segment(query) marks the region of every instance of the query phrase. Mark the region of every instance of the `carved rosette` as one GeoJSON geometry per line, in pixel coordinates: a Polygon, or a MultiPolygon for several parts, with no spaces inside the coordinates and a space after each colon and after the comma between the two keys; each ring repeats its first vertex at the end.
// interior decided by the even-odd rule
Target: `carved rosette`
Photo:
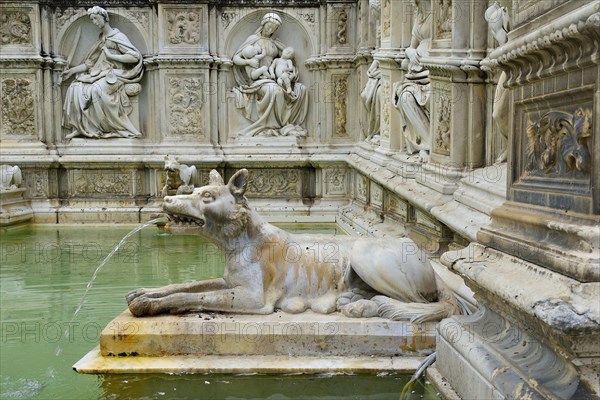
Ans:
{"type": "Polygon", "coordinates": [[[335,168],[334,169],[330,169],[325,172],[326,192],[329,195],[343,195],[347,194],[347,169],[335,168]]]}
{"type": "Polygon", "coordinates": [[[35,136],[34,100],[33,81],[23,78],[10,77],[2,80],[0,88],[2,111],[2,125],[0,129],[0,134],[5,135],[35,136]]]}
{"type": "Polygon", "coordinates": [[[529,121],[527,132],[527,139],[528,143],[526,157],[525,170],[529,175],[540,176],[579,177],[586,177],[590,175],[592,163],[590,149],[590,144],[593,131],[592,127],[593,115],[591,109],[578,108],[573,114],[561,111],[553,111],[545,113],[538,121],[529,121]]]}
{"type": "Polygon", "coordinates": [[[169,132],[170,136],[178,136],[189,135],[199,137],[204,135],[203,129],[204,123],[202,113],[203,100],[202,96],[203,92],[203,81],[199,78],[182,78],[171,77],[168,81],[169,132]]]}
{"type": "Polygon", "coordinates": [[[346,129],[347,121],[347,107],[348,85],[348,75],[334,76],[334,103],[335,125],[335,135],[339,137],[348,137],[347,127],[346,129]]]}
{"type": "Polygon", "coordinates": [[[382,94],[381,101],[382,107],[381,128],[381,132],[382,138],[389,140],[390,138],[390,128],[391,100],[391,86],[390,81],[386,78],[384,78],[382,84],[382,94]]]}
{"type": "Polygon", "coordinates": [[[450,155],[451,126],[451,121],[452,103],[450,100],[450,92],[446,90],[437,91],[436,102],[436,114],[434,122],[435,129],[434,136],[434,151],[439,154],[450,155]]]}
{"type": "Polygon", "coordinates": [[[298,197],[302,195],[302,171],[297,169],[292,169],[262,170],[249,170],[249,179],[248,188],[246,194],[250,196],[259,197],[298,197]]]}
{"type": "Polygon", "coordinates": [[[31,21],[29,16],[27,13],[19,11],[9,11],[3,10],[0,14],[0,46],[11,45],[32,45],[31,21]]]}
{"type": "Polygon", "coordinates": [[[452,33],[452,24],[453,20],[452,9],[452,0],[437,0],[437,6],[435,22],[435,30],[434,39],[451,39],[452,33]]]}
{"type": "Polygon", "coordinates": [[[197,11],[187,11],[180,10],[176,11],[168,11],[166,15],[167,20],[168,38],[170,44],[175,45],[182,45],[186,46],[199,44],[200,40],[202,15],[197,11]]]}

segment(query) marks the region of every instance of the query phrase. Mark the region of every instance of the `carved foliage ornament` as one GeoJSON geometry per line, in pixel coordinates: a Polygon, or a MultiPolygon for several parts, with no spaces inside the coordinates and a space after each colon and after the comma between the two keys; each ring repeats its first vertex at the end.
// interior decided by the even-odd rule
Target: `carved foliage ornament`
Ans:
{"type": "Polygon", "coordinates": [[[346,127],[347,119],[347,107],[348,85],[347,76],[339,76],[335,78],[334,85],[334,93],[335,129],[336,136],[344,137],[348,135],[346,127]]]}
{"type": "Polygon", "coordinates": [[[346,189],[347,175],[347,171],[344,169],[335,168],[337,169],[333,169],[327,170],[325,177],[326,181],[327,193],[330,194],[346,194],[347,188],[346,189]]]}
{"type": "Polygon", "coordinates": [[[437,98],[437,110],[435,134],[435,143],[437,152],[444,154],[449,154],[451,131],[450,123],[451,119],[451,106],[452,104],[449,98],[450,97],[448,92],[441,92],[437,98]]]}
{"type": "Polygon", "coordinates": [[[167,14],[169,42],[174,45],[189,45],[198,44],[200,40],[201,20],[201,16],[199,12],[191,11],[169,11],[167,14]]]}
{"type": "Polygon", "coordinates": [[[589,149],[589,144],[592,134],[592,110],[579,108],[572,114],[560,111],[554,111],[544,114],[540,120],[530,125],[527,130],[528,144],[526,170],[534,174],[575,175],[589,175],[591,171],[591,155],[589,149]]]}
{"type": "Polygon", "coordinates": [[[5,45],[32,44],[31,31],[31,22],[27,13],[21,12],[9,12],[3,11],[0,14],[0,46],[5,45]]]}
{"type": "Polygon", "coordinates": [[[391,97],[391,85],[388,79],[384,79],[382,87],[382,98],[383,112],[381,126],[381,133],[384,138],[389,139],[390,137],[390,117],[391,111],[390,109],[391,105],[389,100],[391,97]]]}
{"type": "Polygon", "coordinates": [[[202,95],[203,93],[203,87],[202,80],[198,78],[169,78],[168,98],[170,114],[169,121],[170,133],[173,135],[188,135],[203,136],[203,122],[201,110],[203,103],[202,95]]]}
{"type": "Polygon", "coordinates": [[[222,12],[221,14],[221,18],[223,25],[224,29],[227,29],[233,20],[237,17],[237,13],[233,12],[222,12]]]}
{"type": "Polygon", "coordinates": [[[300,195],[301,170],[249,170],[250,174],[247,194],[265,196],[279,196],[300,195]]]}
{"type": "MultiPolygon", "coordinates": [[[[73,195],[113,194],[120,195],[134,195],[132,173],[130,172],[96,171],[92,172],[88,171],[74,171],[74,190],[73,195]]],[[[136,185],[140,189],[141,182],[138,177],[136,185]]]]}
{"type": "Polygon", "coordinates": [[[2,80],[0,91],[2,98],[2,126],[0,131],[3,135],[7,134],[16,135],[35,135],[34,122],[34,106],[33,85],[31,81],[23,78],[10,78],[2,80]]]}
{"type": "Polygon", "coordinates": [[[336,35],[338,44],[342,44],[340,45],[346,44],[347,40],[347,24],[348,16],[345,10],[341,10],[338,15],[338,24],[337,31],[336,35]]]}
{"type": "Polygon", "coordinates": [[[436,37],[440,39],[450,39],[452,30],[452,0],[438,0],[438,11],[436,21],[436,37]]]}

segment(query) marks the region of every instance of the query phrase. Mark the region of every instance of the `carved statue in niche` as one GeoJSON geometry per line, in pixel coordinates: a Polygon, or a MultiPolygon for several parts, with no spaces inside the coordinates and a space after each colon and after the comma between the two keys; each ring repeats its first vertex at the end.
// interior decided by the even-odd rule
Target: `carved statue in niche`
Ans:
{"type": "MultiPolygon", "coordinates": [[[[507,140],[508,138],[508,126],[509,122],[508,115],[508,91],[504,86],[507,79],[506,73],[502,72],[499,78],[494,97],[493,113],[492,116],[496,124],[497,130],[504,139],[506,145],[503,151],[497,158],[495,162],[500,163],[505,162],[507,158],[508,146],[507,140]]],[[[506,7],[502,7],[496,2],[485,11],[485,18],[495,38],[499,45],[504,45],[508,40],[507,35],[509,28],[509,15],[506,7]]]]}
{"type": "Polygon", "coordinates": [[[66,80],[76,73],[76,77],[67,90],[63,111],[63,126],[73,131],[66,136],[67,140],[79,136],[93,138],[139,138],[141,134],[128,117],[131,112],[130,96],[138,95],[141,90],[140,81],[143,75],[143,58],[139,51],[123,33],[109,25],[109,15],[103,8],[96,6],[88,9],[87,13],[92,21],[101,31],[98,42],[94,45],[82,64],[68,69],[62,73],[62,79],[66,80]]]}
{"type": "Polygon", "coordinates": [[[412,154],[419,152],[420,161],[427,162],[430,149],[430,92],[431,86],[429,78],[429,72],[421,63],[421,58],[428,55],[431,43],[432,20],[430,0],[414,0],[417,10],[413,27],[410,47],[405,50],[406,58],[402,65],[407,72],[403,81],[395,87],[394,105],[400,112],[400,116],[407,153],[412,154]]]}
{"type": "Polygon", "coordinates": [[[370,141],[380,134],[380,129],[381,107],[380,103],[381,95],[381,72],[378,60],[374,60],[367,71],[368,80],[361,94],[361,99],[367,110],[367,136],[366,141],[370,141]]]}
{"type": "Polygon", "coordinates": [[[260,27],[241,44],[233,56],[234,72],[234,77],[238,86],[233,89],[236,101],[236,107],[242,110],[245,117],[251,121],[250,125],[239,132],[239,136],[306,136],[307,132],[301,125],[304,121],[308,110],[308,100],[306,87],[298,81],[298,71],[294,68],[289,68],[290,63],[293,67],[293,50],[283,51],[287,47],[272,36],[281,25],[281,17],[275,13],[267,13],[262,19],[260,27]],[[285,78],[278,77],[276,70],[278,65],[283,65],[287,63],[285,78]],[[250,45],[257,48],[257,55],[248,58],[244,53],[250,45]],[[261,70],[260,74],[251,72],[252,69],[261,70]],[[264,67],[269,68],[269,74],[264,73],[264,67]]]}

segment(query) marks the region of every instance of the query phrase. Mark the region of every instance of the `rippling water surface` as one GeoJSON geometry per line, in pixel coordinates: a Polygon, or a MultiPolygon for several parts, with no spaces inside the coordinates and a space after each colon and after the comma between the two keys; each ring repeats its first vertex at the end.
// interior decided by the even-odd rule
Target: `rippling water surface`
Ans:
{"type": "MultiPolygon", "coordinates": [[[[83,226],[38,226],[14,228],[0,232],[0,399],[282,399],[343,398],[366,399],[397,399],[407,377],[395,375],[367,376],[328,375],[260,376],[140,374],[134,375],[85,375],[72,372],[72,365],[98,344],[100,332],[107,323],[126,308],[124,294],[135,288],[160,286],[165,284],[217,277],[223,273],[224,258],[215,247],[200,237],[161,233],[153,225],[133,235],[100,271],[86,297],[80,312],[73,317],[94,271],[102,261],[134,226],[87,225],[83,226]]],[[[342,233],[334,225],[283,225],[284,230],[323,233],[342,233]]],[[[419,385],[412,398],[435,398],[435,391],[428,385],[419,385]]]]}

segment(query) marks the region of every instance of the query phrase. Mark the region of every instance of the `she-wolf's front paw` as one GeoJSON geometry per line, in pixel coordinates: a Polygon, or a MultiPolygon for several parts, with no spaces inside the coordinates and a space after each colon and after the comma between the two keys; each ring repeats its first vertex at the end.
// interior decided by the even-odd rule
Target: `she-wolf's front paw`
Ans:
{"type": "Polygon", "coordinates": [[[374,301],[363,299],[357,301],[353,302],[341,307],[341,313],[347,317],[356,318],[369,318],[374,317],[378,315],[378,306],[374,301]]]}
{"type": "Polygon", "coordinates": [[[159,300],[144,296],[140,296],[132,300],[129,304],[129,309],[132,314],[136,317],[154,315],[159,313],[157,305],[158,301],[159,300]]]}

